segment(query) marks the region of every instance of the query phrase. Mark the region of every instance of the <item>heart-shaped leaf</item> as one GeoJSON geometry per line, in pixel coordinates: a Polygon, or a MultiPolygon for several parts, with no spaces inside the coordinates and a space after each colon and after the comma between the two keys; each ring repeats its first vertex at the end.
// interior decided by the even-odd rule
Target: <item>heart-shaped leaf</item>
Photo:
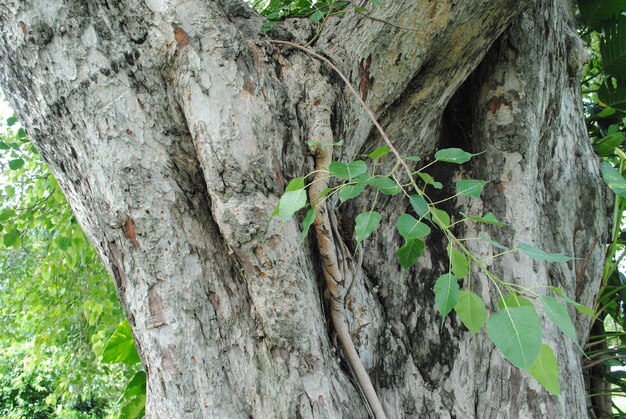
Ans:
{"type": "Polygon", "coordinates": [[[369,212],[364,212],[358,215],[355,220],[355,232],[357,243],[361,242],[368,238],[378,226],[380,222],[381,218],[380,214],[375,211],[367,211],[369,212]]]}
{"type": "Polygon", "coordinates": [[[397,250],[396,254],[399,261],[401,265],[404,269],[409,269],[417,260],[423,252],[425,246],[423,241],[418,239],[412,239],[406,241],[404,245],[397,250]]]}
{"type": "Polygon", "coordinates": [[[333,162],[329,165],[328,170],[332,175],[345,180],[353,180],[356,176],[367,173],[367,167],[366,163],[360,160],[352,162],[348,163],[338,162],[333,162]]]}
{"type": "Polygon", "coordinates": [[[464,325],[465,325],[472,334],[474,334],[479,331],[487,320],[487,311],[483,300],[477,295],[469,291],[464,290],[459,292],[458,301],[454,309],[464,325]]]}
{"type": "Polygon", "coordinates": [[[490,182],[481,180],[472,180],[465,179],[456,182],[456,190],[459,195],[467,196],[475,198],[479,198],[485,185],[490,182]]]}
{"type": "Polygon", "coordinates": [[[403,214],[398,218],[397,223],[397,227],[399,232],[405,240],[420,238],[424,237],[431,233],[431,229],[425,224],[420,222],[409,214],[403,214]]]}
{"type": "Polygon", "coordinates": [[[349,184],[342,187],[339,192],[339,199],[341,203],[345,202],[350,199],[356,198],[364,191],[365,185],[361,183],[353,185],[349,184]]]}
{"type": "Polygon", "coordinates": [[[448,273],[441,276],[436,280],[434,288],[436,306],[444,319],[450,311],[455,307],[458,301],[459,286],[457,280],[453,274],[448,273]]]}
{"type": "Polygon", "coordinates": [[[487,322],[487,332],[489,337],[496,346],[502,353],[507,360],[517,367],[528,370],[534,362],[539,354],[541,346],[542,335],[541,322],[539,317],[532,306],[520,306],[522,307],[505,308],[492,315],[487,322]]]}
{"type": "Polygon", "coordinates": [[[560,386],[558,374],[558,363],[552,350],[547,344],[542,344],[539,355],[529,369],[530,374],[545,388],[551,393],[557,397],[560,393],[560,386]]]}

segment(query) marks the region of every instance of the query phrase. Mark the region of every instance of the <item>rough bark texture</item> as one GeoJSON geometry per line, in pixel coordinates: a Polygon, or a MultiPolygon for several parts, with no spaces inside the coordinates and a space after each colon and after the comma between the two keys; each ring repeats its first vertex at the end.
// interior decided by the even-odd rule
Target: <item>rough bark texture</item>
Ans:
{"type": "MultiPolygon", "coordinates": [[[[299,242],[299,223],[267,221],[289,178],[307,174],[314,166],[306,141],[344,139],[347,145],[336,151],[335,160],[349,161],[383,143],[335,73],[299,51],[272,45],[257,33],[261,21],[238,0],[177,2],[164,0],[129,1],[9,0],[0,4],[0,83],[63,188],[79,220],[112,273],[149,377],[147,414],[151,417],[365,417],[369,414],[336,347],[322,296],[322,272],[313,238],[299,242]]],[[[461,175],[493,181],[479,202],[458,201],[451,210],[491,211],[510,224],[502,230],[485,228],[491,236],[510,246],[522,241],[579,257],[566,265],[544,265],[513,254],[491,266],[501,277],[524,286],[556,284],[585,305],[593,302],[602,266],[605,211],[597,162],[586,139],[578,87],[582,49],[572,29],[571,12],[558,0],[429,1],[393,1],[373,13],[377,20],[351,13],[329,22],[316,46],[348,75],[402,153],[429,156],[437,147],[452,146],[484,152],[461,175]]],[[[563,393],[558,400],[502,358],[482,332],[473,338],[453,315],[442,324],[434,306],[432,286],[448,266],[442,238],[434,234],[417,266],[404,272],[394,260],[399,241],[394,222],[407,203],[384,196],[377,205],[386,222],[364,245],[364,262],[348,300],[353,337],[389,417],[585,417],[586,400],[577,348],[546,322],[543,335],[559,355],[563,393]]],[[[341,232],[352,251],[353,217],[371,204],[372,195],[366,194],[337,211],[341,232]]],[[[314,32],[306,22],[290,22],[277,35],[303,44],[314,32]]],[[[494,293],[485,283],[474,281],[475,290],[494,308],[494,293]]],[[[448,181],[461,174],[449,166],[435,168],[437,177],[448,181]]],[[[590,320],[577,317],[580,340],[584,341],[590,320]]],[[[475,245],[476,253],[487,256],[491,249],[475,245]]],[[[480,233],[473,225],[464,233],[471,236],[480,233]]]]}

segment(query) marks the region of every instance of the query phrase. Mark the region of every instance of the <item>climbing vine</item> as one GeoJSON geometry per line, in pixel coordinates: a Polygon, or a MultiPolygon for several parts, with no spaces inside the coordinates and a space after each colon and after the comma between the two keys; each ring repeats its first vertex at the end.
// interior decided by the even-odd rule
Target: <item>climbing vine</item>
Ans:
{"type": "MultiPolygon", "coordinates": [[[[474,334],[485,328],[488,337],[507,360],[517,367],[525,370],[552,394],[558,395],[560,391],[558,363],[553,350],[542,338],[542,321],[537,309],[578,346],[577,335],[567,308],[568,304],[584,314],[591,315],[591,311],[568,296],[559,287],[526,288],[500,278],[486,267],[487,260],[472,253],[464,244],[469,240],[481,240],[492,246],[494,255],[489,257],[489,261],[510,253],[517,252],[537,261],[560,263],[571,261],[571,257],[558,253],[548,253],[530,244],[520,243],[513,248],[508,248],[483,234],[478,237],[458,238],[454,232],[454,226],[461,223],[480,223],[501,227],[505,225],[492,214],[450,214],[440,207],[442,203],[460,197],[479,198],[483,189],[488,182],[480,179],[462,179],[455,182],[455,194],[436,202],[425,192],[427,187],[442,189],[444,185],[437,181],[427,169],[436,163],[459,164],[467,163],[476,155],[457,148],[441,149],[425,164],[419,156],[401,156],[347,78],[327,59],[304,47],[281,41],[273,42],[297,48],[331,66],[345,82],[379,131],[386,144],[368,154],[369,161],[359,160],[348,162],[333,161],[325,167],[316,167],[315,171],[290,181],[273,214],[286,223],[299,211],[309,207],[303,220],[301,239],[305,238],[316,217],[316,209],[325,201],[343,203],[359,196],[368,188],[374,189],[374,198],[369,209],[357,215],[354,220],[354,240],[357,247],[379,227],[382,217],[376,210],[379,195],[397,195],[408,201],[406,206],[413,211],[402,214],[396,219],[396,229],[404,243],[396,250],[397,262],[403,269],[410,269],[418,260],[426,248],[426,238],[434,228],[441,232],[447,242],[448,271],[436,279],[434,286],[435,304],[443,319],[453,311],[468,330],[474,334]],[[481,297],[473,292],[472,275],[492,286],[499,296],[497,310],[489,310],[481,297]],[[308,202],[306,190],[319,180],[320,173],[326,176],[325,182],[331,184],[308,202]],[[389,155],[395,155],[395,163],[389,173],[379,173],[380,161],[389,155]]],[[[608,80],[600,90],[600,94],[614,99],[619,95],[620,81],[608,80]]],[[[324,23],[319,17],[319,11],[309,11],[307,15],[313,21],[324,23]]],[[[334,2],[327,2],[326,16],[332,15],[334,2]]],[[[615,31],[606,38],[615,37],[615,31]]],[[[322,147],[341,146],[325,144],[322,147]]],[[[604,43],[604,50],[611,50],[604,43]]],[[[269,18],[278,16],[270,13],[269,18]]]]}

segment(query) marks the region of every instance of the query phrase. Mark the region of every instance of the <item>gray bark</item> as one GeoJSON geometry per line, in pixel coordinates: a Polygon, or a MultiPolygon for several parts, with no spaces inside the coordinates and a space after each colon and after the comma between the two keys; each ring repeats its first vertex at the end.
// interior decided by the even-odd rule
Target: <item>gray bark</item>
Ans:
{"type": "MultiPolygon", "coordinates": [[[[368,413],[333,340],[324,306],[320,268],[313,237],[301,244],[298,220],[283,223],[267,220],[290,178],[307,174],[314,167],[306,141],[344,139],[346,145],[336,151],[335,160],[351,161],[383,143],[365,114],[331,70],[298,51],[273,45],[257,33],[261,21],[238,0],[176,2],[164,0],[129,1],[9,0],[0,4],[0,83],[65,192],[79,220],[113,275],[148,375],[148,417],[366,417],[368,413]]],[[[592,304],[600,279],[606,218],[598,165],[585,135],[578,84],[582,50],[572,28],[571,12],[560,0],[406,1],[375,9],[376,20],[354,13],[330,21],[315,46],[348,75],[402,153],[429,157],[437,148],[455,146],[484,153],[461,175],[493,181],[480,201],[457,201],[451,211],[492,211],[509,225],[502,230],[482,228],[496,239],[511,246],[521,241],[579,257],[566,265],[546,265],[513,255],[491,266],[502,277],[523,285],[557,285],[584,304],[592,304]]],[[[586,402],[578,349],[546,322],[543,337],[557,350],[563,394],[557,399],[502,358],[482,332],[473,338],[453,315],[442,323],[433,303],[432,284],[448,265],[441,236],[431,238],[418,266],[403,272],[394,259],[399,240],[394,221],[405,209],[404,201],[382,196],[377,207],[386,221],[364,245],[364,260],[348,304],[354,340],[389,417],[586,417],[586,402]]],[[[354,216],[371,205],[372,195],[366,194],[336,211],[340,228],[350,247],[354,216]]],[[[289,22],[279,35],[303,44],[314,33],[306,22],[289,22]]],[[[590,319],[575,318],[581,343],[585,340],[590,319]]],[[[437,169],[437,178],[450,180],[462,174],[449,167],[437,169]]],[[[493,308],[495,294],[483,283],[481,295],[493,308]]],[[[474,237],[480,230],[472,225],[463,233],[474,237]]],[[[487,256],[492,250],[476,245],[476,253],[487,256]]]]}

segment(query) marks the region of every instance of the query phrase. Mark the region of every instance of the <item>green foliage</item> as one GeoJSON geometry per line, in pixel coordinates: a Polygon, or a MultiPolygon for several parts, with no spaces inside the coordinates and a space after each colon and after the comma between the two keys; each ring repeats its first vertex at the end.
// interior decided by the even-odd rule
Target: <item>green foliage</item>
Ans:
{"type": "MultiPolygon", "coordinates": [[[[383,145],[370,153],[371,165],[362,160],[350,162],[330,162],[328,170],[320,169],[322,173],[328,173],[337,185],[326,190],[322,197],[316,199],[307,212],[301,238],[306,237],[316,207],[323,200],[330,200],[336,193],[340,204],[360,196],[369,188],[374,197],[371,209],[358,214],[355,219],[354,235],[357,246],[368,239],[380,224],[382,216],[375,209],[380,195],[395,195],[403,192],[413,213],[400,214],[396,222],[396,228],[404,243],[396,249],[397,260],[403,269],[410,269],[424,252],[426,245],[424,240],[435,229],[439,230],[448,242],[449,272],[440,276],[434,283],[435,304],[443,320],[453,309],[463,323],[473,335],[486,325],[487,334],[501,352],[512,364],[529,372],[551,392],[558,391],[558,367],[552,361],[554,357],[550,348],[542,350],[542,323],[532,300],[538,301],[546,318],[553,322],[564,333],[576,341],[576,334],[565,303],[573,305],[580,310],[582,306],[570,299],[558,287],[552,289],[561,299],[514,286],[500,279],[486,268],[483,260],[476,258],[452,232],[452,227],[459,222],[488,224],[497,227],[505,226],[491,212],[481,215],[459,214],[463,217],[455,222],[439,204],[458,197],[473,199],[479,198],[488,181],[466,179],[455,182],[455,194],[436,203],[424,192],[429,185],[438,190],[444,186],[425,170],[434,163],[463,164],[478,155],[455,148],[436,151],[433,161],[410,173],[411,179],[400,181],[396,171],[404,162],[399,162],[388,175],[376,174],[378,162],[390,154],[391,148],[383,145]],[[489,314],[483,299],[469,289],[460,289],[459,280],[471,277],[472,268],[482,273],[499,291],[503,290],[499,311],[489,314]]],[[[510,249],[482,235],[478,237],[500,251],[495,257],[512,252],[519,252],[534,260],[550,262],[568,262],[572,258],[558,253],[548,253],[532,245],[521,243],[510,249]]],[[[306,207],[306,180],[310,175],[293,179],[288,185],[279,203],[279,208],[288,207],[288,217],[280,217],[286,222],[300,209],[306,207]]]]}
{"type": "Polygon", "coordinates": [[[375,211],[370,211],[359,214],[355,219],[355,233],[357,244],[368,238],[378,226],[380,222],[381,218],[380,214],[375,211]]]}
{"type": "Polygon", "coordinates": [[[459,287],[457,278],[451,273],[443,274],[436,280],[434,288],[436,306],[443,317],[447,316],[450,311],[456,306],[459,298],[459,287]]]}
{"type": "Polygon", "coordinates": [[[397,228],[400,235],[406,240],[416,239],[425,237],[430,234],[431,230],[427,225],[419,221],[409,214],[402,214],[398,219],[397,224],[397,228]]]}
{"type": "MultiPolygon", "coordinates": [[[[581,312],[594,315],[594,325],[587,345],[583,368],[594,382],[607,384],[607,392],[603,394],[590,394],[594,416],[610,417],[613,413],[604,411],[595,401],[597,397],[626,396],[626,378],[625,371],[626,339],[623,340],[625,296],[622,291],[626,282],[618,269],[624,255],[624,229],[622,220],[626,205],[626,180],[623,176],[626,157],[624,151],[626,135],[626,16],[626,0],[578,0],[583,35],[592,56],[584,70],[582,87],[587,120],[587,128],[596,153],[603,158],[601,169],[602,177],[611,190],[616,194],[613,215],[613,227],[611,233],[611,242],[608,246],[599,298],[594,313],[563,295],[564,300],[581,312]],[[606,328],[614,329],[610,332],[605,332],[606,328]]],[[[566,319],[554,320],[557,325],[561,324],[563,332],[570,336],[575,335],[566,319]]],[[[616,405],[612,403],[617,416],[624,415],[616,405]]]]}
{"type": "Polygon", "coordinates": [[[582,19],[581,26],[589,29],[601,31],[605,22],[626,9],[626,0],[578,0],[578,4],[582,19]]]}
{"type": "Polygon", "coordinates": [[[333,162],[329,165],[328,169],[331,175],[341,179],[348,180],[353,180],[358,176],[367,173],[368,168],[364,161],[359,160],[349,163],[333,162]]]}
{"type": "Polygon", "coordinates": [[[617,195],[623,198],[626,198],[626,180],[608,161],[603,161],[601,167],[601,172],[604,180],[610,189],[617,195]]]}
{"type": "Polygon", "coordinates": [[[577,344],[578,339],[577,334],[566,307],[563,303],[556,298],[551,296],[541,296],[540,301],[543,311],[548,317],[561,331],[561,332],[569,337],[577,344]]]}
{"type": "Polygon", "coordinates": [[[124,320],[118,327],[108,341],[102,354],[102,361],[106,363],[117,363],[122,362],[129,365],[136,364],[140,362],[139,356],[136,350],[130,326],[127,320],[124,320]]]}
{"type": "Polygon", "coordinates": [[[397,257],[399,262],[404,269],[408,269],[415,264],[418,259],[422,254],[425,248],[425,244],[424,241],[417,239],[411,239],[405,241],[403,245],[396,252],[397,257]]]}
{"type": "Polygon", "coordinates": [[[0,272],[0,289],[0,340],[2,347],[0,380],[7,380],[0,388],[2,416],[11,417],[103,417],[103,412],[108,411],[112,401],[122,390],[125,368],[109,368],[98,361],[108,336],[123,317],[110,276],[100,262],[97,254],[81,230],[58,185],[14,116],[0,124],[0,272]]]}
{"type": "Polygon", "coordinates": [[[460,164],[468,162],[474,156],[479,154],[472,154],[458,148],[441,149],[435,153],[435,159],[440,162],[443,162],[460,164]]]}
{"type": "MultiPolygon", "coordinates": [[[[345,13],[348,5],[355,2],[351,1],[323,0],[246,0],[257,11],[267,18],[262,27],[260,32],[270,32],[285,19],[292,18],[306,18],[311,22],[319,25],[318,34],[327,18],[345,13]]],[[[369,0],[372,5],[383,7],[382,3],[378,0],[369,0]]],[[[354,10],[361,12],[368,12],[367,9],[361,6],[356,6],[354,10]]]]}
{"type": "Polygon", "coordinates": [[[533,306],[510,307],[506,306],[499,311],[491,315],[486,325],[487,332],[490,338],[505,357],[514,365],[523,369],[529,369],[536,359],[540,352],[542,337],[541,321],[533,306]]]}
{"type": "Polygon", "coordinates": [[[468,329],[473,334],[477,333],[484,325],[487,319],[487,310],[483,301],[480,297],[470,291],[463,290],[459,292],[458,301],[454,309],[462,322],[468,329]]]}
{"type": "Polygon", "coordinates": [[[291,180],[286,189],[285,193],[281,198],[279,204],[279,215],[282,220],[286,221],[290,219],[294,213],[306,206],[306,193],[304,189],[304,178],[297,178],[292,180],[291,180]]]}
{"type": "Polygon", "coordinates": [[[530,367],[529,371],[534,378],[545,388],[551,393],[558,396],[560,393],[560,384],[558,380],[558,367],[556,358],[550,346],[542,343],[539,355],[530,367]]]}
{"type": "Polygon", "coordinates": [[[539,261],[558,262],[568,262],[572,257],[556,253],[548,253],[531,245],[521,243],[517,245],[517,249],[521,252],[527,256],[531,258],[539,261]]]}
{"type": "MultiPolygon", "coordinates": [[[[102,362],[111,364],[120,363],[141,367],[140,363],[140,359],[136,349],[133,336],[128,321],[123,320],[110,338],[105,347],[102,356],[102,362]]],[[[120,419],[139,419],[145,416],[146,386],[146,376],[145,372],[141,370],[137,370],[133,377],[129,380],[123,393],[117,402],[117,413],[116,417],[120,419]]]]}

